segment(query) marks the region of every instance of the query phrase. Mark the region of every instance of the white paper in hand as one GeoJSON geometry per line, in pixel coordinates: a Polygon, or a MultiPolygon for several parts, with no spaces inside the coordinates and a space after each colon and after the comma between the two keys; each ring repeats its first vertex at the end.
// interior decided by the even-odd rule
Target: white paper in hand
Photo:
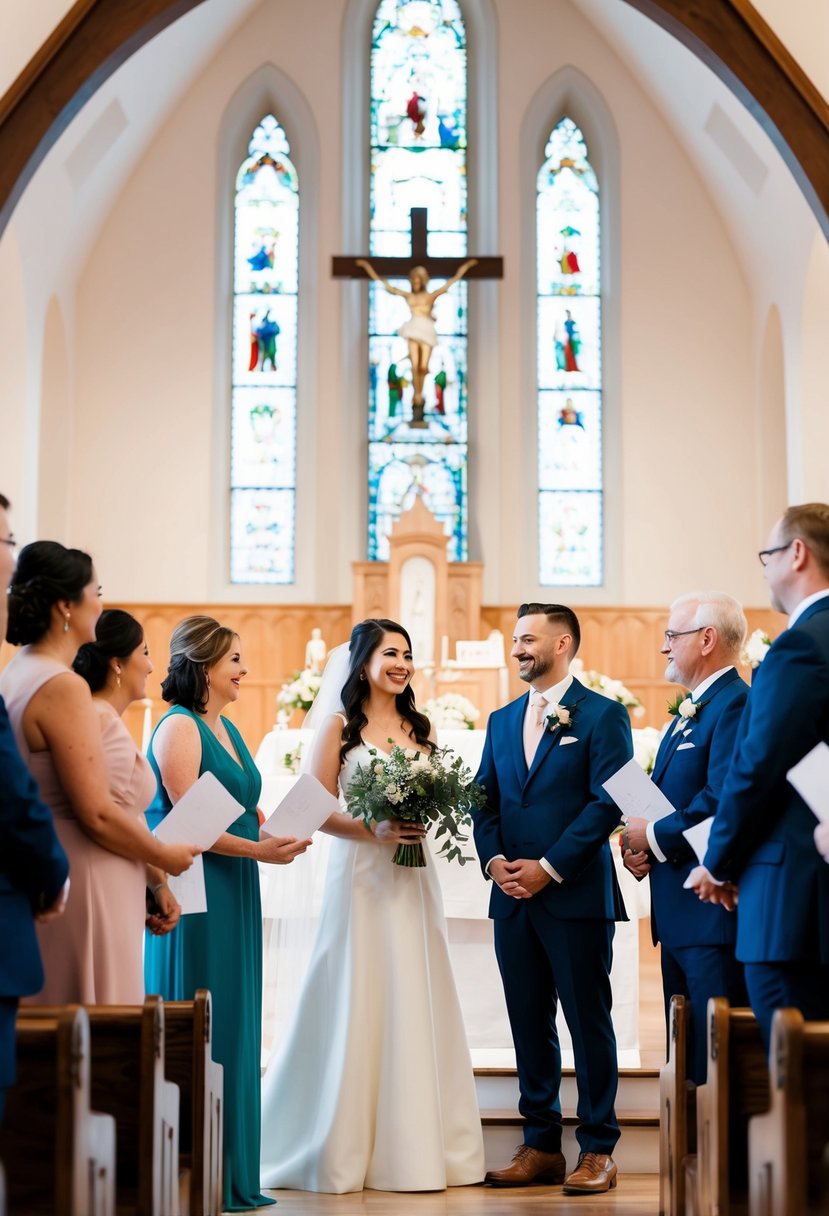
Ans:
{"type": "Polygon", "coordinates": [[[339,800],[309,773],[303,773],[261,827],[259,835],[273,837],[294,837],[299,840],[309,839],[334,812],[340,809],[339,800]]]}
{"type": "Polygon", "coordinates": [[[655,785],[635,759],[631,759],[603,784],[603,788],[608,792],[624,816],[644,818],[652,823],[674,812],[675,809],[659,788],[655,785]]]}
{"type": "Polygon", "coordinates": [[[807,804],[819,821],[829,823],[829,746],[824,742],[819,742],[801,761],[788,771],[787,778],[807,804]]]}
{"type": "Polygon", "coordinates": [[[692,847],[700,863],[702,863],[706,853],[714,816],[710,816],[682,832],[683,835],[692,847]]]}
{"type": "MultiPolygon", "coordinates": [[[[245,809],[228,792],[218,779],[210,772],[206,772],[192,785],[164,818],[155,830],[155,836],[165,843],[189,843],[208,850],[245,809]]],[[[208,911],[202,858],[198,855],[190,869],[179,876],[167,879],[170,889],[182,908],[182,915],[208,911]]]]}

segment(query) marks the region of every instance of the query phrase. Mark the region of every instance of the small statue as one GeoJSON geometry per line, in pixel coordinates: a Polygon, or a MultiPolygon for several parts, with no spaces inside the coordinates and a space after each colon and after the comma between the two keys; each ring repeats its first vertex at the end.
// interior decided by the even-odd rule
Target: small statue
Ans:
{"type": "Polygon", "coordinates": [[[305,669],[318,675],[322,673],[327,654],[327,647],[319,627],[314,627],[311,633],[311,637],[307,643],[305,654],[305,669]]]}

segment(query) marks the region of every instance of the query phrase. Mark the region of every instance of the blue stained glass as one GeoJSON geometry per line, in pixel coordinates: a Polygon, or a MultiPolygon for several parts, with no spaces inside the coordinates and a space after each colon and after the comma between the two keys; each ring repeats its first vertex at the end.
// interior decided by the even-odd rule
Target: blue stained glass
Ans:
{"type": "Polygon", "coordinates": [[[288,583],[294,580],[296,468],[296,377],[299,203],[298,181],[286,135],[273,115],[266,115],[253,133],[246,158],[237,172],[235,205],[230,484],[231,488],[230,581],[248,583],[288,583]]]}
{"type": "MultiPolygon", "coordinates": [[[[427,208],[429,256],[461,257],[467,250],[467,127],[466,34],[457,0],[382,0],[377,9],[372,38],[371,77],[371,116],[370,249],[373,256],[409,256],[411,249],[411,208],[427,208]]],[[[419,493],[446,528],[451,561],[467,559],[467,409],[468,405],[467,288],[461,281],[434,302],[433,316],[439,344],[432,349],[424,386],[425,426],[411,428],[413,387],[409,343],[397,333],[411,315],[406,302],[373,283],[369,287],[369,498],[368,557],[380,560],[388,555],[388,533],[393,523],[419,493]]],[[[409,291],[409,282],[396,279],[393,285],[409,291]]],[[[437,278],[429,283],[430,292],[443,285],[437,278]]]]}
{"type": "Polygon", "coordinates": [[[538,458],[539,512],[539,580],[542,585],[599,585],[603,582],[602,405],[600,225],[598,184],[582,133],[571,119],[564,117],[551,133],[537,180],[537,294],[538,458]]]}

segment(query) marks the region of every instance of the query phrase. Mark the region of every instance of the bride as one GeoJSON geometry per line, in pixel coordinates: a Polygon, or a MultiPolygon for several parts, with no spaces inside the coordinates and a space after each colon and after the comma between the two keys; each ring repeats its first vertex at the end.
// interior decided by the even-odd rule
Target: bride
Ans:
{"type": "MultiPolygon", "coordinates": [[[[262,1186],[339,1193],[363,1190],[422,1191],[481,1182],[484,1172],[482,1132],[469,1053],[451,969],[439,885],[431,856],[423,869],[391,864],[396,845],[421,840],[425,828],[395,820],[374,823],[370,833],[362,822],[338,811],[323,826],[333,837],[319,932],[291,1026],[265,1074],[262,1111],[262,1186]]],[[[370,762],[369,747],[386,754],[393,744],[422,750],[434,748],[429,720],[416,709],[410,682],[414,671],[409,634],[393,621],[369,619],[355,626],[349,644],[332,651],[314,709],[317,729],[307,767],[331,792],[346,791],[358,765],[370,762]]]]}

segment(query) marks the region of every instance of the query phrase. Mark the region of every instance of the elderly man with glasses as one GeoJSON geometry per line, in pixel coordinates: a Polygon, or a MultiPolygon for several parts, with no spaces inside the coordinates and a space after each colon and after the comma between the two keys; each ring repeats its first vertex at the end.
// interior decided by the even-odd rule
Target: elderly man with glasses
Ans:
{"type": "Polygon", "coordinates": [[[691,881],[700,899],[733,907],[739,897],[737,956],[744,965],[750,1002],[768,1045],[773,1011],[782,1006],[797,1006],[807,1020],[829,1019],[829,870],[814,846],[815,817],[787,780],[787,772],[819,742],[829,742],[829,505],[820,502],[790,507],[773,528],[766,548],[760,552],[773,609],[789,614],[788,628],[774,641],[755,677],[739,730],[732,765],[724,784],[703,865],[692,872],[691,881]]]}
{"type": "Polygon", "coordinates": [[[691,1031],[688,1042],[688,1076],[699,1085],[706,1077],[706,1011],[709,997],[725,996],[734,1004],[746,1003],[742,969],[735,959],[736,918],[723,908],[703,904],[683,884],[696,863],[696,855],[682,832],[714,816],[733,752],[738,726],[749,690],[736,669],[748,628],[741,605],[725,593],[699,591],[682,596],[672,604],[661,653],[667,657],[666,679],[692,691],[677,701],[674,720],[668,724],[656,756],[652,779],[677,810],[653,824],[641,818],[628,819],[622,838],[624,865],[638,878],[650,872],[653,940],[660,943],[666,1023],[672,995],[685,995],[691,1009],[691,1031]]]}

